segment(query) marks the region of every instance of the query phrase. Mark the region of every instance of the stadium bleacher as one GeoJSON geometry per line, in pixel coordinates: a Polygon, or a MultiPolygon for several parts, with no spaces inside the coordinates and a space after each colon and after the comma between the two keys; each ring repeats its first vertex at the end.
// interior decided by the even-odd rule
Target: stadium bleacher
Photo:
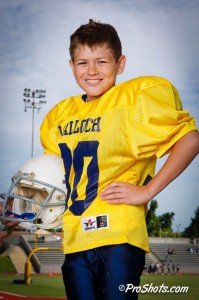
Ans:
{"type": "MultiPolygon", "coordinates": [[[[172,264],[180,266],[180,272],[185,273],[199,273],[199,244],[190,244],[190,239],[154,238],[149,238],[151,252],[146,255],[146,265],[155,264],[159,264],[159,272],[161,272],[161,265],[164,264],[165,270],[168,264],[172,270],[172,264]],[[168,250],[173,248],[173,253],[168,250]]],[[[64,260],[64,255],[62,251],[61,237],[58,238],[54,235],[39,238],[31,234],[27,234],[16,238],[16,236],[12,238],[10,237],[3,242],[2,247],[3,250],[9,248],[9,245],[13,246],[13,244],[20,246],[28,256],[32,250],[39,247],[56,248],[56,250],[41,251],[35,252],[31,259],[33,270],[38,273],[61,273],[61,266],[64,260]]]]}
{"type": "Polygon", "coordinates": [[[164,244],[160,243],[150,243],[150,246],[151,250],[157,257],[162,263],[168,264],[168,263],[177,265],[179,263],[180,267],[181,272],[187,273],[198,273],[199,271],[199,247],[196,245],[181,244],[169,243],[164,244]],[[174,249],[173,253],[169,253],[168,249],[174,249]],[[193,253],[190,252],[190,249],[193,249],[193,253]]]}

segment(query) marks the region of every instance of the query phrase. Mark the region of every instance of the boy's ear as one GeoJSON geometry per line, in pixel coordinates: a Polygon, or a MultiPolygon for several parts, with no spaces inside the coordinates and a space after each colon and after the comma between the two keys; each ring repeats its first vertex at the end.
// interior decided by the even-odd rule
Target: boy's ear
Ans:
{"type": "Polygon", "coordinates": [[[74,65],[72,60],[70,58],[69,63],[69,64],[74,74],[74,65]]]}
{"type": "Polygon", "coordinates": [[[119,58],[118,63],[118,72],[116,73],[120,74],[123,73],[124,69],[125,69],[126,61],[126,57],[127,56],[123,55],[119,58]]]}

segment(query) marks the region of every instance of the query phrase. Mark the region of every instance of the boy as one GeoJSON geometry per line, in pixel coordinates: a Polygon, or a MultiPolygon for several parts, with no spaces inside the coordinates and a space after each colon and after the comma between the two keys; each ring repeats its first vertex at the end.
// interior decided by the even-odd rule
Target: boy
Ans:
{"type": "Polygon", "coordinates": [[[137,293],[132,290],[126,291],[127,283],[138,287],[145,262],[145,251],[149,251],[145,219],[148,202],[163,189],[184,170],[198,153],[199,141],[194,121],[187,111],[183,111],[177,91],[170,82],[163,78],[155,77],[142,77],[115,85],[117,75],[124,71],[126,59],[122,52],[121,43],[116,31],[112,26],[90,20],[88,24],[80,26],[71,36],[70,53],[71,57],[70,64],[77,83],[86,93],[82,96],[76,96],[65,99],[56,105],[47,115],[41,127],[41,141],[46,154],[56,154],[62,157],[65,169],[65,177],[67,192],[67,208],[63,216],[63,224],[64,236],[63,244],[65,256],[65,261],[62,267],[63,278],[67,296],[69,300],[110,300],[137,299],[137,293]],[[154,176],[156,158],[171,152],[162,169],[154,176]]]}

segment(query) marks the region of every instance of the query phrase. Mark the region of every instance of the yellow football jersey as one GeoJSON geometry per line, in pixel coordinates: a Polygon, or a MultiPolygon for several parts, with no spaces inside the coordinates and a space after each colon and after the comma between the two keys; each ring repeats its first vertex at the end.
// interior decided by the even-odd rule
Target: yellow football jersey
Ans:
{"type": "Polygon", "coordinates": [[[96,100],[86,103],[82,100],[82,96],[76,96],[65,99],[56,105],[47,115],[41,127],[41,141],[47,154],[56,154],[62,156],[64,164],[66,186],[68,195],[66,200],[68,207],[63,215],[64,240],[63,245],[65,253],[71,253],[111,244],[128,243],[149,251],[145,218],[147,208],[143,205],[138,206],[130,205],[112,205],[100,199],[99,193],[111,182],[126,182],[140,186],[154,175],[156,159],[167,153],[174,143],[191,130],[196,130],[194,120],[187,111],[182,109],[181,102],[177,91],[170,82],[163,78],[150,76],[138,78],[116,85],[96,100]]]}

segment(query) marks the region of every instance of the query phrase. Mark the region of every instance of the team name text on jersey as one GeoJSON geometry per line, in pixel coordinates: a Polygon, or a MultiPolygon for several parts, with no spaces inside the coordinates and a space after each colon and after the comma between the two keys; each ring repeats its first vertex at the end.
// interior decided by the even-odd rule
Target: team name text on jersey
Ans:
{"type": "Polygon", "coordinates": [[[66,125],[62,126],[58,126],[59,131],[62,136],[66,135],[70,135],[78,133],[89,132],[100,132],[100,125],[101,117],[100,117],[93,119],[94,118],[89,118],[81,120],[77,120],[68,122],[66,125]]]}

